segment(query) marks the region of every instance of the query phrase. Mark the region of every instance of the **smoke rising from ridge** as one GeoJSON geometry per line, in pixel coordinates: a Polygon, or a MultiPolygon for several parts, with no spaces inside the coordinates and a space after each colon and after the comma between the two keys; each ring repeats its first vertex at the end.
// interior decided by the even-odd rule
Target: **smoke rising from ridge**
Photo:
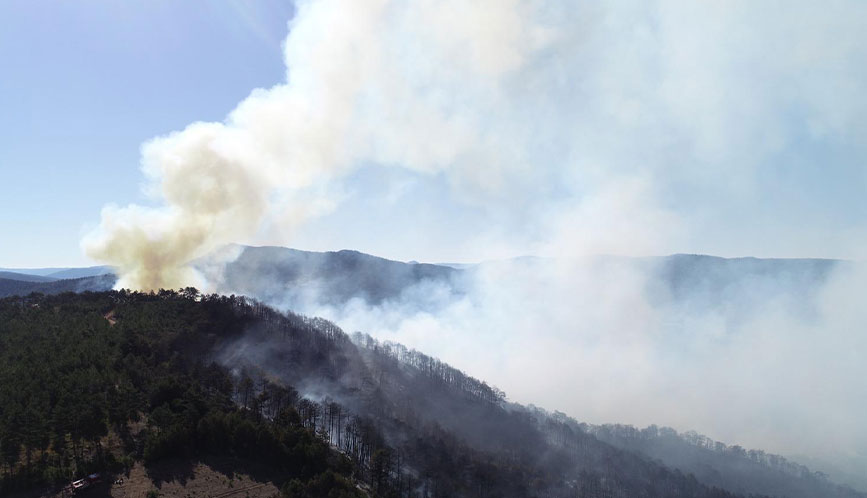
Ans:
{"type": "MultiPolygon", "coordinates": [[[[310,220],[339,208],[346,175],[365,165],[408,169],[429,180],[442,179],[452,190],[448,201],[484,211],[480,222],[503,229],[469,226],[467,233],[496,233],[488,242],[520,253],[547,247],[551,252],[574,251],[561,242],[581,229],[581,250],[624,252],[676,252],[704,237],[725,250],[728,238],[702,228],[718,214],[707,204],[682,204],[701,194],[750,200],[783,152],[822,145],[863,147],[865,104],[860,94],[866,71],[848,61],[864,60],[865,49],[857,20],[864,4],[842,1],[815,11],[810,4],[789,4],[783,9],[738,2],[698,7],[675,2],[596,4],[510,0],[473,2],[443,1],[300,1],[285,44],[287,83],[254,91],[221,123],[194,123],[185,130],[149,141],[142,149],[142,165],[155,206],[105,207],[100,227],[82,241],[87,255],[120,268],[122,286],[147,289],[199,283],[187,263],[228,242],[252,242],[274,232],[290,236],[310,220]],[[618,192],[631,190],[641,184],[640,202],[621,202],[618,192]],[[610,200],[594,212],[600,198],[610,200]]],[[[780,235],[804,243],[806,237],[781,229],[780,235]]],[[[849,229],[843,253],[860,232],[849,229]]]]}
{"type": "MultiPolygon", "coordinates": [[[[284,48],[289,75],[287,84],[255,91],[221,123],[195,123],[180,132],[152,140],[142,148],[142,166],[149,179],[148,189],[163,207],[106,207],[101,227],[84,240],[83,246],[90,257],[116,265],[121,275],[120,286],[148,289],[177,286],[196,282],[188,263],[227,243],[251,238],[267,222],[293,225],[328,207],[327,184],[362,160],[400,164],[426,173],[466,164],[469,160],[509,168],[510,159],[487,157],[497,150],[485,142],[478,116],[496,108],[493,102],[481,105],[443,104],[444,95],[432,89],[457,82],[476,81],[458,96],[469,103],[495,89],[500,76],[521,66],[543,36],[523,26],[522,7],[516,2],[505,2],[509,8],[495,7],[493,2],[473,4],[476,17],[494,15],[490,30],[477,30],[472,23],[454,25],[451,20],[465,9],[458,2],[442,3],[425,2],[401,8],[384,1],[350,2],[302,2],[284,48]],[[417,46],[409,53],[400,53],[393,43],[411,26],[429,26],[429,31],[413,38],[417,46]],[[419,60],[444,65],[446,71],[406,66],[419,60]]],[[[482,180],[465,174],[467,183],[482,180]]],[[[488,179],[478,183],[488,189],[488,179]]]]}

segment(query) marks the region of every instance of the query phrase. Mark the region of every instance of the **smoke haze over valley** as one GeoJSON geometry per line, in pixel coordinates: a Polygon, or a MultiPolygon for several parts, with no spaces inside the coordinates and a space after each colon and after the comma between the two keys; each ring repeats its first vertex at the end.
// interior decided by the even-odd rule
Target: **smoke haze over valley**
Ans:
{"type": "Polygon", "coordinates": [[[859,293],[852,291],[865,284],[861,265],[835,260],[726,259],[706,256],[680,255],[658,258],[595,257],[566,260],[526,258],[473,265],[463,269],[388,261],[349,251],[321,254],[277,248],[238,248],[239,257],[210,279],[221,292],[254,296],[280,308],[328,318],[349,331],[359,331],[404,344],[435,355],[506,390],[511,400],[560,410],[590,423],[660,424],[701,432],[719,440],[801,457],[812,456],[821,469],[864,486],[859,470],[865,463],[867,429],[860,418],[867,392],[859,372],[864,370],[858,352],[867,347],[867,337],[854,325],[867,319],[861,310],[859,293]],[[830,425],[828,406],[836,408],[830,425]]]}

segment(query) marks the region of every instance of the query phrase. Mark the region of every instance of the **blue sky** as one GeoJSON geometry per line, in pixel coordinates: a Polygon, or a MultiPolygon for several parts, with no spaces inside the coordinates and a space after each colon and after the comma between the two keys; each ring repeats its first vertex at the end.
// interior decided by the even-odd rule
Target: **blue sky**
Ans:
{"type": "MultiPolygon", "coordinates": [[[[467,261],[529,253],[598,252],[647,254],[698,252],[728,256],[864,258],[867,227],[865,148],[866,19],[863,2],[838,2],[821,8],[797,1],[782,11],[772,3],[705,6],[661,0],[657,2],[615,2],[603,8],[590,3],[553,2],[532,12],[512,2],[472,4],[419,2],[344,6],[329,12],[329,3],[308,2],[289,52],[282,50],[293,5],[280,1],[4,2],[0,5],[0,174],[2,178],[0,268],[94,264],[80,249],[80,239],[100,225],[100,210],[107,205],[166,205],[165,199],[144,197],[140,159],[142,143],[199,121],[220,122],[255,89],[285,84],[261,99],[266,107],[284,105],[281,95],[327,108],[331,149],[356,148],[345,153],[352,164],[297,165],[286,155],[285,176],[312,174],[313,183],[259,195],[299,198],[247,221],[259,230],[228,231],[200,246],[204,251],[218,242],[271,243],[316,250],[353,248],[397,259],[467,261]],[[287,61],[298,80],[286,87],[287,61]],[[298,221],[299,205],[315,206],[298,221]],[[472,134],[476,144],[460,142],[472,134]]],[[[285,116],[274,128],[282,132],[296,126],[285,116]]]]}
{"type": "Polygon", "coordinates": [[[271,86],[286,78],[280,48],[292,10],[287,1],[193,2],[158,1],[135,2],[95,1],[77,2],[9,1],[0,2],[0,113],[0,175],[3,193],[0,197],[0,266],[11,267],[79,265],[90,264],[79,248],[79,241],[86,228],[97,224],[101,207],[110,202],[122,204],[142,200],[138,148],[147,139],[181,128],[195,120],[219,120],[255,88],[271,86]]]}

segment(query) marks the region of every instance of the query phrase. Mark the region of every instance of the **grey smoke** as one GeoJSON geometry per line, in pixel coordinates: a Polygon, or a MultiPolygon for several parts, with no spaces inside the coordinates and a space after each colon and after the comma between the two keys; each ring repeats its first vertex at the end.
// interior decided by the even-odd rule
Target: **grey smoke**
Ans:
{"type": "MultiPolygon", "coordinates": [[[[358,330],[432,354],[504,389],[513,401],[557,409],[588,423],[656,424],[697,431],[724,442],[809,459],[810,465],[864,488],[856,470],[866,463],[867,429],[859,416],[867,406],[867,389],[862,380],[866,370],[860,357],[867,344],[860,324],[867,323],[857,292],[866,283],[863,265],[831,260],[785,260],[727,259],[685,255],[662,258],[593,257],[570,259],[527,258],[482,264],[455,273],[429,274],[412,280],[397,272],[376,274],[394,287],[392,294],[373,297],[360,277],[354,290],[336,300],[324,261],[357,258],[356,253],[335,253],[329,256],[285,251],[286,261],[304,261],[313,266],[303,278],[279,272],[279,249],[247,249],[258,256],[241,257],[225,269],[239,289],[220,281],[220,291],[253,294],[276,306],[330,319],[349,332],[358,330]]],[[[337,266],[349,277],[385,263],[349,268],[345,261],[337,266]]],[[[395,263],[408,271],[415,265],[395,263]]]]}
{"type": "Polygon", "coordinates": [[[732,202],[764,209],[762,191],[791,155],[819,146],[863,151],[866,111],[862,91],[865,82],[864,3],[843,0],[818,7],[809,2],[692,4],[673,1],[609,3],[524,0],[412,0],[299,0],[285,45],[286,82],[254,91],[219,123],[193,123],[184,130],[148,141],[142,148],[142,164],[152,205],[106,206],[100,226],[82,241],[87,255],[118,268],[121,286],[144,289],[206,283],[189,268],[191,262],[228,243],[272,242],[291,246],[296,237],[318,241],[327,236],[316,222],[352,197],[354,173],[366,168],[408,171],[422,186],[445,185],[436,210],[458,204],[458,215],[475,219],[464,227],[451,216],[435,220],[459,225],[436,244],[394,208],[389,218],[370,223],[394,227],[383,241],[366,240],[364,244],[393,246],[404,230],[415,234],[418,247],[445,255],[458,244],[464,257],[494,257],[511,254],[654,254],[702,247],[749,254],[759,247],[798,252],[862,254],[864,227],[812,221],[807,231],[786,208],[761,212],[762,228],[746,228],[757,216],[743,212],[741,233],[732,234],[732,202]],[[727,220],[724,231],[710,228],[720,218],[727,220]]]}

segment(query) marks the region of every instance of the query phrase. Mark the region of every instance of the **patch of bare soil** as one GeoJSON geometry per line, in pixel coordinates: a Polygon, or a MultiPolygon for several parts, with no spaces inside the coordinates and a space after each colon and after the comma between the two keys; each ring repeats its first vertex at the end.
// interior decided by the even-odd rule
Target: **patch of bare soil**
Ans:
{"type": "Polygon", "coordinates": [[[103,316],[109,322],[110,326],[114,326],[117,322],[117,320],[115,316],[115,310],[111,310],[103,316]]]}
{"type": "Polygon", "coordinates": [[[235,462],[231,459],[209,459],[203,462],[194,462],[179,460],[168,460],[146,468],[139,463],[134,466],[128,477],[122,476],[122,484],[109,484],[110,488],[105,496],[117,498],[147,498],[148,492],[156,490],[160,497],[199,497],[222,498],[236,497],[245,498],[266,498],[279,496],[279,490],[266,476],[255,472],[255,477],[249,474],[235,471],[235,462]]]}
{"type": "MultiPolygon", "coordinates": [[[[179,460],[175,459],[163,461],[146,468],[143,464],[137,462],[128,475],[105,476],[105,481],[77,494],[75,498],[149,498],[148,492],[156,491],[161,498],[270,498],[279,496],[279,490],[272,480],[266,469],[251,468],[249,463],[229,458],[215,458],[199,461],[179,460]],[[243,468],[243,472],[237,469],[243,468]]],[[[46,491],[25,495],[36,498],[62,498],[63,494],[59,491],[51,492],[46,491]]]]}

